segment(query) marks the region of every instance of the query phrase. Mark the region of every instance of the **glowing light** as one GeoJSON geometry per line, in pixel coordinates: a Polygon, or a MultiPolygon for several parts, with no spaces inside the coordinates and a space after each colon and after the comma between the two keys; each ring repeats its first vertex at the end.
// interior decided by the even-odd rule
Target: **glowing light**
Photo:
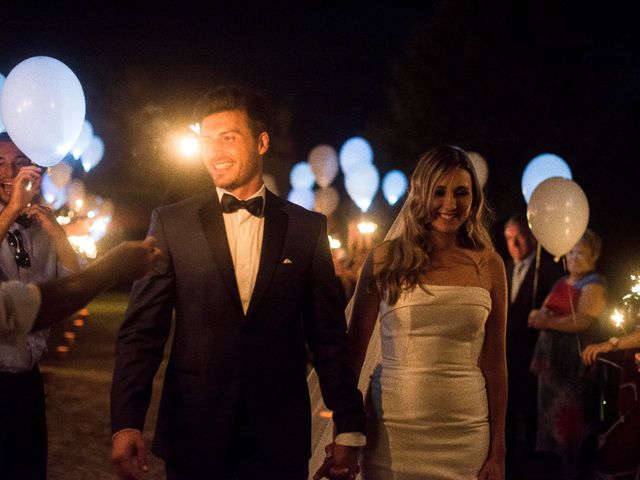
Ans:
{"type": "Polygon", "coordinates": [[[91,236],[87,235],[83,235],[81,236],[69,236],[68,239],[75,251],[87,257],[92,259],[96,258],[97,254],[97,250],[96,245],[94,240],[91,236]]]}
{"type": "Polygon", "coordinates": [[[339,157],[339,163],[343,173],[346,175],[354,166],[364,163],[372,163],[374,155],[371,147],[368,141],[361,137],[353,137],[345,141],[340,150],[339,157]]]}
{"type": "Polygon", "coordinates": [[[329,238],[330,248],[333,249],[337,249],[341,248],[342,245],[340,241],[336,238],[334,238],[330,235],[327,237],[329,238]]]}
{"type": "Polygon", "coordinates": [[[63,215],[56,217],[56,220],[58,224],[63,225],[67,225],[71,222],[71,218],[68,216],[61,216],[63,215]]]}
{"type": "Polygon", "coordinates": [[[522,192],[527,204],[533,192],[537,186],[545,180],[552,177],[559,177],[572,179],[572,173],[570,168],[566,162],[560,157],[554,154],[546,153],[537,156],[530,161],[524,170],[521,182],[522,192]]]}
{"type": "Polygon", "coordinates": [[[631,288],[631,292],[635,294],[640,293],[640,276],[632,275],[629,277],[635,282],[636,282],[631,288]]]}
{"type": "Polygon", "coordinates": [[[365,221],[358,223],[357,227],[361,234],[370,234],[374,233],[377,229],[378,225],[372,222],[365,221]]]}
{"type": "Polygon", "coordinates": [[[617,328],[621,327],[625,321],[624,314],[619,311],[618,309],[614,309],[614,311],[610,318],[614,323],[617,328]]]}
{"type": "Polygon", "coordinates": [[[393,206],[405,193],[407,189],[408,183],[406,175],[402,172],[398,170],[392,170],[385,175],[382,181],[382,188],[383,194],[389,205],[393,206]]]}
{"type": "Polygon", "coordinates": [[[194,132],[195,134],[199,135],[200,133],[200,124],[198,123],[194,123],[196,124],[189,125],[190,130],[194,132]]]}
{"type": "Polygon", "coordinates": [[[195,136],[191,135],[186,135],[178,138],[178,149],[181,155],[188,158],[192,158],[198,154],[200,150],[200,145],[198,140],[195,136]]]}
{"type": "Polygon", "coordinates": [[[100,217],[94,221],[92,225],[89,229],[89,234],[94,241],[98,241],[103,238],[107,231],[109,223],[111,222],[111,217],[100,217]]]}

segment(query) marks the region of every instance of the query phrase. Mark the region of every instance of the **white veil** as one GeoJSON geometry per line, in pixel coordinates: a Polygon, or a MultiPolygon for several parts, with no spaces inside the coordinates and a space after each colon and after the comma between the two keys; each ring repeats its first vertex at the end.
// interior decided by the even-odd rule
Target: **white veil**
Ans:
{"type": "MultiPolygon", "coordinates": [[[[309,476],[310,480],[323,463],[325,456],[324,447],[333,441],[333,423],[331,419],[331,413],[324,404],[321,393],[318,378],[314,368],[307,377],[308,385],[311,403],[312,426],[311,439],[312,454],[309,464],[309,476]]],[[[380,323],[378,318],[374,326],[358,383],[358,388],[366,398],[372,373],[381,359],[380,323]]],[[[406,201],[385,236],[384,241],[391,240],[399,236],[403,226],[403,214],[407,205],[406,201]]],[[[348,325],[350,324],[355,293],[350,300],[345,310],[348,325]]],[[[358,283],[362,280],[360,276],[358,283]]]]}

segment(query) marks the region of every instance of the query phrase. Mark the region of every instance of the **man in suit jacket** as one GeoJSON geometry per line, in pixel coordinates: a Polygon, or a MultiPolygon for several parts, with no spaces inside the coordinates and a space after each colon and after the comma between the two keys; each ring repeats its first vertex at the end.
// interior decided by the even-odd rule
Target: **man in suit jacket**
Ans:
{"type": "Polygon", "coordinates": [[[112,392],[113,460],[121,478],[135,478],[139,469],[146,470],[146,451],[141,433],[151,393],[152,381],[161,360],[175,310],[174,338],[163,388],[152,451],[165,460],[167,478],[307,479],[310,450],[310,408],[306,379],[307,345],[311,351],[327,406],[332,409],[338,435],[334,452],[335,472],[356,476],[358,447],[364,443],[364,417],[361,394],[347,365],[346,328],[328,242],[325,217],[281,199],[265,189],[262,179],[263,158],[269,147],[269,117],[263,98],[237,87],[220,87],[201,100],[196,108],[204,162],[216,188],[211,197],[191,199],[154,210],[150,230],[166,258],[151,276],[134,284],[126,317],[119,334],[112,392]]]}
{"type": "Polygon", "coordinates": [[[528,225],[526,217],[519,215],[508,218],[504,228],[504,235],[509,255],[505,262],[508,285],[509,302],[507,324],[506,342],[509,392],[506,422],[506,434],[508,451],[507,460],[507,472],[512,475],[526,466],[534,452],[536,431],[537,378],[528,370],[539,331],[528,327],[528,315],[533,308],[539,308],[555,282],[563,274],[560,265],[554,262],[547,253],[542,252],[536,280],[536,254],[537,242],[528,225]]]}

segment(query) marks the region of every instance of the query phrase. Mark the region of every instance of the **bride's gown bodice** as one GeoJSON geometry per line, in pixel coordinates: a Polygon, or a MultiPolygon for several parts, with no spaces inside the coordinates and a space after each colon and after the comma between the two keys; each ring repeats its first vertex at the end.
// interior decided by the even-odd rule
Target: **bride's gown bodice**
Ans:
{"type": "Polygon", "coordinates": [[[363,458],[363,477],[369,479],[475,479],[487,455],[489,443],[488,411],[485,381],[478,364],[484,338],[484,326],[491,307],[490,293],[482,287],[430,286],[404,291],[394,306],[381,303],[380,322],[382,361],[373,373],[367,404],[370,421],[367,434],[368,442],[363,458]]]}

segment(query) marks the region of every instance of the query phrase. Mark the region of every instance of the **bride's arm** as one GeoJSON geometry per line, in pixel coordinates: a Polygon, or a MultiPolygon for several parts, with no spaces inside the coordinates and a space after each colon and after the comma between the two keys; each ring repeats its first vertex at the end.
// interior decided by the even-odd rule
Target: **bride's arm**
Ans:
{"type": "Polygon", "coordinates": [[[380,297],[372,283],[375,265],[380,254],[380,247],[376,247],[368,256],[364,263],[355,289],[348,333],[348,345],[350,366],[358,378],[364,362],[369,342],[378,316],[380,301],[380,297]]]}
{"type": "Polygon", "coordinates": [[[502,259],[494,253],[488,263],[488,267],[491,280],[491,293],[492,307],[485,326],[485,337],[480,358],[480,368],[486,380],[486,385],[489,410],[490,438],[490,448],[488,457],[480,472],[479,479],[504,479],[504,463],[506,447],[505,442],[505,418],[507,399],[507,375],[505,345],[507,298],[506,276],[502,259]]]}

